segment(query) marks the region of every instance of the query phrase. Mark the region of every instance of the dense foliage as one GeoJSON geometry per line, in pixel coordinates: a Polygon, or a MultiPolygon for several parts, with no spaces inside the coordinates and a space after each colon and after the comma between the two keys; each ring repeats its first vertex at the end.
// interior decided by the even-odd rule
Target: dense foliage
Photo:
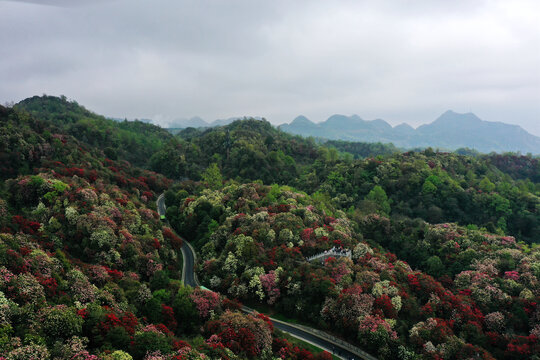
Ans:
{"type": "MultiPolygon", "coordinates": [[[[448,153],[436,153],[428,149],[420,153],[412,152],[394,155],[386,158],[364,159],[349,163],[337,163],[332,167],[314,165],[310,174],[304,174],[297,186],[309,193],[317,191],[327,194],[344,210],[351,208],[361,212],[375,211],[389,215],[423,219],[433,223],[447,221],[484,228],[491,232],[507,233],[527,242],[538,241],[536,237],[540,230],[539,198],[540,184],[518,175],[522,171],[515,169],[510,174],[506,173],[498,160],[498,156],[489,156],[477,158],[448,153]],[[371,202],[370,195],[376,189],[381,198],[371,202]]],[[[529,171],[540,172],[539,160],[526,157],[507,155],[507,162],[513,162],[515,166],[532,167],[529,171]]]]}
{"type": "Polygon", "coordinates": [[[172,137],[167,131],[157,126],[139,121],[126,121],[118,122],[93,113],[73,101],[69,101],[64,97],[44,96],[40,97],[36,96],[24,100],[15,105],[17,109],[26,111],[40,119],[40,122],[56,128],[60,131],[73,136],[84,143],[95,146],[103,151],[108,158],[115,160],[126,160],[136,165],[146,167],[151,155],[163,147],[172,137]]]}
{"type": "Polygon", "coordinates": [[[267,358],[305,359],[328,358],[328,353],[313,354],[282,337],[264,315],[244,315],[239,312],[241,302],[295,319],[339,336],[383,359],[536,359],[540,349],[540,199],[540,159],[511,153],[482,155],[464,149],[452,154],[426,150],[399,153],[390,145],[337,142],[322,143],[283,133],[264,121],[249,119],[206,130],[188,128],[173,136],[158,127],[139,122],[116,122],[97,115],[66,99],[45,96],[28,99],[11,108],[0,107],[0,359],[120,359],[267,358]],[[155,199],[164,191],[169,224],[194,245],[199,255],[198,277],[210,291],[181,285],[182,258],[179,251],[183,240],[161,222],[156,212],[155,199]],[[323,262],[305,259],[338,248],[340,256],[322,256],[323,262]]]}
{"type": "Polygon", "coordinates": [[[381,155],[389,155],[399,153],[399,150],[392,144],[373,143],[357,142],[351,142],[340,140],[329,140],[323,144],[328,147],[332,147],[336,148],[339,152],[345,152],[349,153],[353,155],[355,159],[361,158],[374,157],[381,155]]]}
{"type": "Polygon", "coordinates": [[[171,143],[152,157],[151,163],[154,170],[176,178],[204,179],[205,169],[216,163],[224,178],[233,178],[240,182],[261,180],[266,184],[274,183],[291,185],[310,194],[317,193],[331,198],[335,206],[345,211],[356,211],[362,213],[378,212],[387,215],[421,219],[434,223],[445,221],[456,222],[461,225],[482,228],[494,233],[509,234],[530,243],[540,231],[539,195],[540,159],[515,154],[466,156],[455,153],[436,152],[429,148],[419,152],[396,153],[392,148],[378,144],[363,145],[358,143],[331,142],[319,147],[312,141],[290,136],[275,129],[266,121],[244,120],[226,126],[199,131],[191,128],[179,133],[181,138],[175,145],[171,143]],[[379,153],[376,157],[362,157],[369,153],[379,153]]]}
{"type": "Polygon", "coordinates": [[[212,291],[184,287],[180,281],[182,262],[179,249],[183,242],[171,229],[164,227],[155,210],[155,197],[172,184],[170,180],[161,175],[131,166],[127,161],[105,158],[100,150],[77,140],[68,134],[54,131],[60,128],[18,109],[0,108],[2,145],[1,152],[4,179],[0,184],[0,359],[14,360],[53,359],[88,360],[92,359],[119,360],[142,359],[271,358],[281,352],[288,352],[294,357],[301,354],[310,359],[327,359],[326,352],[316,355],[287,343],[262,316],[241,314],[238,310],[240,305],[212,291]]]}
{"type": "Polygon", "coordinates": [[[513,237],[496,235],[447,223],[432,225],[419,220],[405,220],[391,219],[382,214],[348,214],[335,208],[330,199],[317,195],[309,196],[291,188],[256,184],[230,184],[221,189],[213,190],[185,183],[167,194],[172,217],[184,236],[198,246],[200,255],[199,276],[205,285],[221,293],[248,303],[266,303],[276,311],[337,333],[383,359],[411,358],[416,354],[428,359],[503,358],[521,358],[538,354],[540,330],[540,247],[516,243],[513,237]],[[328,250],[334,246],[352,250],[352,257],[327,258],[323,263],[306,261],[306,257],[328,250]]]}
{"type": "MultiPolygon", "coordinates": [[[[260,179],[267,183],[277,182],[282,184],[294,181],[300,173],[301,169],[307,166],[323,155],[313,140],[307,140],[277,131],[269,122],[250,119],[251,120],[238,120],[227,126],[202,130],[190,128],[181,131],[178,135],[176,143],[170,143],[152,157],[151,162],[152,169],[165,174],[173,178],[187,178],[197,180],[208,166],[214,162],[218,165],[226,178],[236,178],[240,180],[253,180],[260,179]]],[[[337,152],[334,148],[334,152],[337,159],[337,152]]]]}

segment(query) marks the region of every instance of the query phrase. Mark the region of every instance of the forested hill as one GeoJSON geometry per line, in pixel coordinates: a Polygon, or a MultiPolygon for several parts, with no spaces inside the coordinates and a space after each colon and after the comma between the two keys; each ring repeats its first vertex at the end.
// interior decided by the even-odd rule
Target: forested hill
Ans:
{"type": "MultiPolygon", "coordinates": [[[[274,329],[267,317],[260,314],[242,315],[239,303],[215,292],[183,286],[180,280],[182,275],[181,239],[161,222],[156,211],[155,199],[173,183],[163,176],[131,165],[126,160],[114,160],[104,157],[102,149],[90,145],[63,131],[70,128],[61,126],[55,118],[69,115],[58,109],[48,116],[31,115],[19,107],[7,108],[0,106],[0,264],[0,359],[17,360],[140,360],[277,358],[281,353],[295,359],[329,360],[331,355],[319,351],[311,352],[274,329]]],[[[86,112],[82,121],[98,124],[103,120],[86,112]]],[[[100,141],[105,142],[123,132],[114,132],[100,141]]],[[[137,130],[129,130],[138,136],[144,136],[137,130]]]]}
{"type": "Polygon", "coordinates": [[[352,154],[356,159],[361,158],[371,157],[375,157],[379,155],[389,155],[394,154],[402,152],[392,144],[375,143],[359,142],[352,142],[340,140],[328,140],[323,143],[324,146],[329,147],[333,147],[340,151],[352,154]]]}
{"type": "Polygon", "coordinates": [[[96,114],[86,109],[74,101],[68,101],[65,97],[45,96],[35,96],[24,100],[13,106],[17,109],[27,111],[35,117],[64,133],[71,135],[83,142],[101,149],[107,157],[114,160],[119,159],[126,160],[135,165],[147,167],[150,156],[164,146],[173,137],[169,132],[157,126],[139,121],[115,121],[96,114]]]}
{"type": "Polygon", "coordinates": [[[300,173],[301,168],[327,156],[338,158],[338,153],[334,148],[332,151],[322,150],[314,141],[287,134],[277,130],[268,121],[250,119],[236,121],[228,125],[203,130],[191,128],[186,129],[178,133],[176,143],[170,143],[151,158],[151,165],[154,170],[162,172],[172,177],[187,177],[193,179],[199,179],[202,172],[212,163],[217,163],[221,169],[225,177],[246,180],[262,180],[266,183],[285,183],[293,181],[300,173]]]}
{"type": "Polygon", "coordinates": [[[0,107],[0,359],[105,359],[166,360],[196,358],[247,358],[328,359],[329,354],[314,354],[297,346],[273,329],[265,315],[247,316],[237,312],[241,302],[330,332],[384,359],[534,359],[540,351],[540,163],[538,158],[513,154],[444,153],[431,150],[400,152],[384,145],[337,142],[323,144],[279,131],[266,121],[249,119],[206,130],[185,129],[175,137],[150,124],[110,121],[62,98],[35,97],[10,108],[0,107]],[[181,239],[159,221],[154,201],[164,190],[168,221],[195,246],[199,260],[195,267],[203,284],[212,291],[182,286],[181,239]],[[322,262],[308,262],[305,258],[338,247],[351,250],[351,257],[331,257],[322,262]]]}
{"type": "Polygon", "coordinates": [[[540,216],[538,212],[540,187],[540,163],[538,159],[514,154],[469,156],[452,153],[435,152],[430,149],[420,152],[398,153],[395,148],[383,145],[340,142],[330,142],[321,146],[308,139],[290,135],[275,129],[268,122],[256,120],[242,120],[226,126],[202,130],[191,128],[180,132],[176,143],[172,142],[152,157],[151,164],[153,170],[164,173],[173,178],[206,179],[205,170],[215,164],[214,172],[220,172],[220,179],[235,179],[240,182],[259,180],[266,184],[286,184],[308,193],[332,199],[334,205],[343,210],[364,213],[379,212],[398,217],[420,218],[435,223],[446,221],[488,229],[493,232],[507,233],[529,242],[534,242],[540,230],[540,216]],[[375,157],[361,157],[370,153],[379,154],[375,157]],[[355,153],[356,160],[346,150],[355,153]]]}
{"type": "Polygon", "coordinates": [[[532,243],[540,230],[540,221],[537,209],[540,177],[540,163],[538,158],[508,154],[497,154],[468,156],[427,150],[420,152],[401,153],[390,145],[330,141],[321,145],[312,140],[289,134],[275,128],[268,121],[251,119],[238,120],[225,126],[204,129],[186,128],[174,137],[159,127],[140,122],[116,122],[92,113],[76,103],[62,98],[45,96],[26,99],[14,107],[17,111],[23,109],[38,117],[41,123],[73,136],[113,160],[117,158],[141,165],[176,180],[183,179],[202,180],[206,169],[214,166],[224,179],[235,179],[240,182],[259,180],[266,184],[284,184],[293,186],[310,194],[315,193],[332,198],[337,206],[347,211],[351,207],[361,211],[380,211],[381,202],[376,206],[365,198],[376,185],[383,191],[390,205],[387,214],[394,216],[419,217],[429,222],[452,221],[465,225],[484,227],[493,232],[504,232],[532,243]]]}

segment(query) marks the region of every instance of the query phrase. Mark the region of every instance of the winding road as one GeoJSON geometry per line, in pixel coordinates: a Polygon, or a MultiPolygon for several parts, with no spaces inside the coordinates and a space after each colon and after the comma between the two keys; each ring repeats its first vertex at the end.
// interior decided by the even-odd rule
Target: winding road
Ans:
{"type": "MultiPolygon", "coordinates": [[[[201,286],[200,285],[194,271],[194,266],[196,261],[196,257],[195,252],[192,246],[186,240],[182,238],[182,245],[181,250],[183,258],[182,282],[186,285],[193,287],[201,286]]],[[[166,214],[166,208],[164,198],[164,194],[161,194],[158,198],[156,202],[158,213],[160,216],[166,214]]]]}
{"type": "MultiPolygon", "coordinates": [[[[269,318],[275,327],[303,341],[316,346],[342,359],[357,359],[376,360],[378,359],[352,345],[321,331],[306,326],[287,323],[273,318],[269,318]]],[[[183,270],[182,275],[182,280],[184,284],[193,287],[201,286],[194,271],[194,265],[196,261],[196,254],[192,246],[184,239],[182,239],[183,270]]],[[[161,194],[156,201],[157,209],[160,216],[166,214],[166,208],[164,198],[164,194],[161,194]]],[[[243,306],[242,311],[249,314],[255,310],[243,306]]]]}

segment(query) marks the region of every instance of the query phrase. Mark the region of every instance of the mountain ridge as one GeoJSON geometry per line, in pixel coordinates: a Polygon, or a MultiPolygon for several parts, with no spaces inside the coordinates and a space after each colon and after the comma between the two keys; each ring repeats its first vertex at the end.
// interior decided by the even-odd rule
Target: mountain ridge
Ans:
{"type": "Polygon", "coordinates": [[[299,135],[321,137],[336,140],[358,141],[392,143],[400,148],[434,147],[452,150],[464,147],[475,149],[482,152],[516,152],[540,154],[540,138],[528,132],[518,125],[483,120],[473,113],[458,113],[452,110],[447,110],[431,123],[420,125],[416,129],[405,123],[394,126],[382,119],[366,120],[357,115],[348,116],[339,114],[334,114],[324,121],[316,123],[303,116],[296,117],[291,123],[285,123],[278,127],[283,131],[299,135]]]}
{"type": "Polygon", "coordinates": [[[168,129],[183,129],[191,127],[196,128],[207,128],[219,126],[224,126],[229,124],[235,121],[248,118],[252,118],[260,120],[263,117],[241,117],[239,116],[235,117],[231,117],[223,119],[216,119],[212,121],[208,121],[198,116],[196,116],[189,118],[178,118],[174,120],[165,128],[168,129]]]}

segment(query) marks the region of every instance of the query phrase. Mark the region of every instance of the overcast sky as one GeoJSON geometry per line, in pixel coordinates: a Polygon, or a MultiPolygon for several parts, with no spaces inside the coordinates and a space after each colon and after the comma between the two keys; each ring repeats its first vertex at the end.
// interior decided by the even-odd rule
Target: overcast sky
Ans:
{"type": "Polygon", "coordinates": [[[150,118],[165,126],[174,119],[198,115],[207,120],[237,116],[262,116],[276,124],[288,122],[301,113],[317,123],[336,113],[360,115],[364,119],[382,118],[395,125],[405,121],[414,126],[432,121],[446,110],[473,112],[483,119],[518,124],[536,135],[540,135],[540,1],[415,0],[375,1],[314,1],[246,0],[242,1],[118,0],[54,0],[16,1],[0,0],[0,102],[17,101],[33,95],[65,95],[97,113],[115,117],[150,118]]]}

